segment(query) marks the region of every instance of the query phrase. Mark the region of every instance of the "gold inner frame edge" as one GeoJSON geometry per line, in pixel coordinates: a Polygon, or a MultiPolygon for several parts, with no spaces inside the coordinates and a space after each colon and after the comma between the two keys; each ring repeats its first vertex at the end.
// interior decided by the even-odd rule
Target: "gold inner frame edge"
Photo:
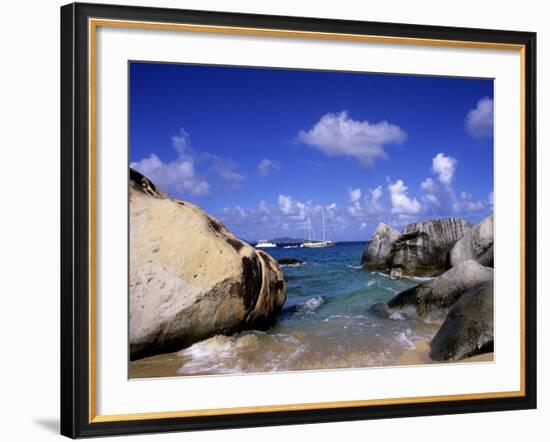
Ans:
{"type": "Polygon", "coordinates": [[[525,127],[526,88],[525,73],[525,45],[501,43],[385,36],[272,29],[137,21],[88,18],[88,41],[89,145],[89,258],[89,381],[88,422],[93,423],[186,417],[233,415],[251,413],[265,413],[285,411],[311,410],[419,403],[520,397],[525,395],[525,247],[525,127]],[[378,43],[489,49],[518,51],[520,55],[520,205],[521,212],[520,239],[520,391],[511,391],[377,399],[274,405],[251,406],[213,409],[200,409],[104,415],[96,415],[96,286],[95,282],[96,270],[96,83],[96,31],[99,26],[108,27],[228,34],[350,41],[378,43]]]}

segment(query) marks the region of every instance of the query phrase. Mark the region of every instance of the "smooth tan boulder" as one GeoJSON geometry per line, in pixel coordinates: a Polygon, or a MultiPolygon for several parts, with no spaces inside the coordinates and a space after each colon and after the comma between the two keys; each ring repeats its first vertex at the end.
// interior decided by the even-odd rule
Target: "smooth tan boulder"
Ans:
{"type": "Polygon", "coordinates": [[[257,250],[237,238],[218,221],[193,204],[169,198],[149,180],[138,172],[130,169],[130,270],[129,275],[130,331],[130,358],[136,359],[156,354],[175,351],[218,334],[228,335],[247,328],[264,329],[272,325],[286,298],[286,289],[283,275],[276,261],[267,254],[257,250]]]}

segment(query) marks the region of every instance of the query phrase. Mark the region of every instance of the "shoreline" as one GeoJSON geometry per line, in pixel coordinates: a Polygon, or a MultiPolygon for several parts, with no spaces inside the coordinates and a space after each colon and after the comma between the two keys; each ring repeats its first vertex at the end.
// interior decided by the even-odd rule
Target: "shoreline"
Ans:
{"type": "Polygon", "coordinates": [[[425,340],[420,340],[415,343],[414,348],[408,350],[401,355],[398,360],[398,366],[418,365],[437,364],[452,364],[459,363],[482,362],[490,362],[494,361],[494,353],[492,352],[484,353],[455,361],[434,361],[429,356],[430,347],[428,342],[425,340]]]}
{"type": "MultiPolygon", "coordinates": [[[[129,362],[129,379],[159,378],[166,377],[182,377],[205,376],[214,375],[218,376],[227,374],[214,371],[210,373],[190,374],[177,373],[184,363],[185,358],[179,355],[179,351],[149,357],[129,362]]],[[[494,362],[494,352],[485,353],[455,361],[434,361],[429,356],[429,344],[427,340],[419,340],[414,343],[414,347],[402,353],[398,358],[396,363],[385,366],[377,367],[364,367],[365,369],[372,368],[381,368],[444,364],[487,362],[494,362]]],[[[266,373],[264,372],[241,372],[240,375],[266,373]]],[[[304,372],[309,370],[296,370],[282,371],[279,373],[286,373],[296,371],[304,372]]],[[[355,369],[362,367],[349,367],[355,369]]],[[[345,367],[337,370],[345,370],[345,367]]]]}

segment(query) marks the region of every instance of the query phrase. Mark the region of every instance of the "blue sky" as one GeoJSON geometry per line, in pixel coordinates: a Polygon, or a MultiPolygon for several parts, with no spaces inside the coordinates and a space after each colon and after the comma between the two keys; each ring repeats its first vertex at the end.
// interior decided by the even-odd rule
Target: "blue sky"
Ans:
{"type": "Polygon", "coordinates": [[[420,219],[461,216],[475,223],[492,211],[493,169],[493,80],[356,73],[145,63],[130,63],[130,163],[173,197],[193,202],[220,220],[238,236],[251,240],[282,236],[305,237],[308,217],[319,233],[322,209],[332,226],[336,240],[367,240],[380,221],[398,228],[420,219]]]}

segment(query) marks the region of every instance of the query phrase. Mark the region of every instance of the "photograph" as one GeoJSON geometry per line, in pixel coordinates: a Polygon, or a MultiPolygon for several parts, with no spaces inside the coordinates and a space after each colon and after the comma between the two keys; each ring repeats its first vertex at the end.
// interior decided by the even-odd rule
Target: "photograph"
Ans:
{"type": "Polygon", "coordinates": [[[174,63],[128,61],[129,200],[128,207],[128,335],[128,378],[143,378],[414,366],[426,364],[483,363],[494,361],[493,295],[494,79],[477,78],[174,63]]]}
{"type": "MultiPolygon", "coordinates": [[[[437,436],[448,430],[452,415],[465,414],[504,435],[513,434],[497,423],[496,412],[537,409],[538,355],[537,289],[541,273],[536,251],[540,249],[537,162],[537,24],[525,25],[529,12],[515,11],[513,24],[489,6],[478,14],[455,10],[462,23],[431,7],[432,20],[406,13],[388,16],[359,8],[342,13],[301,8],[221,10],[171,6],[73,3],[60,7],[60,44],[58,57],[60,125],[60,147],[59,313],[59,426],[61,435],[73,438],[214,430],[274,427],[337,423],[339,438],[344,421],[370,421],[368,434],[386,435],[401,425],[407,438],[413,416],[421,423],[441,419],[437,436]]],[[[35,222],[40,198],[22,199],[36,213],[16,218],[35,222]]],[[[18,247],[26,257],[28,249],[18,236],[18,247]]],[[[28,183],[36,196],[36,179],[28,183]]]]}

